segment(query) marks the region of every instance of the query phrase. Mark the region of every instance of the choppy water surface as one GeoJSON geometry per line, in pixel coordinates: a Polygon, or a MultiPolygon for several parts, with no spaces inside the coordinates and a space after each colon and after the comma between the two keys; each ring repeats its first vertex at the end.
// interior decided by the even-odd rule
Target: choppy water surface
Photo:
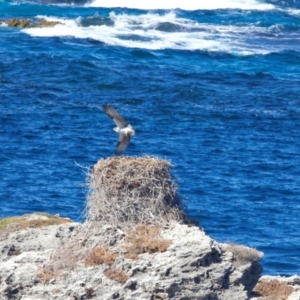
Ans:
{"type": "Polygon", "coordinates": [[[81,221],[86,191],[85,184],[87,168],[99,159],[113,155],[118,136],[112,131],[114,125],[101,110],[101,104],[108,103],[114,105],[138,131],[126,153],[128,155],[153,155],[171,160],[174,166],[173,172],[190,215],[198,220],[207,233],[219,241],[230,241],[254,247],[266,253],[263,263],[266,274],[295,274],[300,272],[299,202],[300,172],[299,142],[300,84],[300,6],[293,2],[263,1],[213,0],[205,4],[187,0],[165,1],[163,5],[157,1],[101,1],[0,1],[0,19],[4,21],[16,17],[36,21],[42,18],[63,23],[52,28],[10,28],[3,23],[0,27],[0,160],[1,172],[0,189],[1,217],[39,211],[53,212],[81,221]]]}

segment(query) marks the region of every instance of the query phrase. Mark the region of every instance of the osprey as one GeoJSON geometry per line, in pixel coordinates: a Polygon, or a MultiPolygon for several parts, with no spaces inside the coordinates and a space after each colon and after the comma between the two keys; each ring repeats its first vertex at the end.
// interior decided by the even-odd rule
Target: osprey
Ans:
{"type": "Polygon", "coordinates": [[[135,131],[131,125],[127,123],[127,121],[110,105],[105,104],[101,106],[103,109],[110,118],[116,123],[117,127],[116,127],[112,129],[118,133],[119,133],[119,139],[117,145],[116,153],[120,153],[124,151],[128,146],[130,142],[131,137],[135,135],[135,131]]]}

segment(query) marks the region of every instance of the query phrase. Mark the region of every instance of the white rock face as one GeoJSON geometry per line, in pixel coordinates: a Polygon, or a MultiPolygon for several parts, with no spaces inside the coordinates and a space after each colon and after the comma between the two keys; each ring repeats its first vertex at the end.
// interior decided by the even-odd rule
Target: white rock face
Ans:
{"type": "MultiPolygon", "coordinates": [[[[85,241],[85,247],[92,248],[102,243],[109,244],[112,250],[120,254],[112,267],[122,269],[128,278],[124,283],[117,282],[106,277],[103,272],[110,267],[104,264],[89,267],[85,266],[84,261],[78,258],[73,267],[62,270],[57,277],[44,282],[38,276],[42,269],[60,249],[86,232],[85,224],[69,223],[60,225],[55,225],[34,229],[21,230],[7,235],[0,240],[0,299],[43,300],[123,299],[141,300],[158,299],[190,300],[194,299],[209,300],[238,300],[249,299],[249,295],[260,276],[262,268],[258,261],[263,256],[258,252],[248,260],[237,257],[237,251],[229,245],[217,243],[196,226],[191,227],[175,223],[168,229],[164,229],[161,234],[162,239],[171,240],[171,244],[165,252],[139,254],[138,260],[126,259],[121,250],[126,234],[119,230],[113,231],[111,227],[102,228],[102,233],[90,236],[85,241]]],[[[247,247],[239,246],[239,250],[250,251],[247,247]]]]}

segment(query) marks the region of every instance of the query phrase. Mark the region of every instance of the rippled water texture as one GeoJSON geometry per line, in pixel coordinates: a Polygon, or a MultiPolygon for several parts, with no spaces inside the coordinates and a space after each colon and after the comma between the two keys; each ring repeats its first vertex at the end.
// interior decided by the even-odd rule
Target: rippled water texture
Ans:
{"type": "Polygon", "coordinates": [[[153,155],[171,160],[174,166],[172,171],[190,215],[198,220],[207,233],[219,241],[230,241],[255,247],[266,253],[263,263],[266,274],[300,274],[299,200],[300,172],[299,142],[300,48],[300,11],[297,2],[222,1],[214,0],[203,6],[194,1],[167,1],[160,8],[158,1],[150,1],[156,10],[148,10],[149,1],[123,1],[125,8],[120,8],[120,1],[110,2],[111,8],[103,7],[104,1],[76,1],[71,4],[54,1],[0,1],[0,19],[4,21],[14,17],[29,18],[33,23],[42,18],[62,22],[54,28],[12,28],[0,24],[0,162],[1,172],[0,189],[1,217],[43,210],[82,221],[86,190],[85,184],[87,171],[97,160],[114,154],[118,135],[111,129],[115,126],[100,108],[103,103],[113,104],[135,128],[137,132],[125,155],[153,155]]]}

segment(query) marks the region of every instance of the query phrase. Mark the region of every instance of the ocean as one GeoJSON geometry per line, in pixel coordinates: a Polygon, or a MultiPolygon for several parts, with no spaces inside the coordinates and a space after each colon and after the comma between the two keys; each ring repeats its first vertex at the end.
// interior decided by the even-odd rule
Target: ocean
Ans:
{"type": "Polygon", "coordinates": [[[42,1],[19,0],[5,1],[0,2],[0,87],[0,217],[12,216],[41,211],[68,217],[76,221],[83,221],[87,189],[86,183],[88,171],[98,160],[114,154],[118,137],[112,129],[114,125],[100,107],[106,103],[113,105],[136,129],[136,135],[123,155],[134,156],[150,155],[170,160],[173,166],[171,170],[187,211],[210,236],[221,242],[232,242],[254,247],[265,253],[263,260],[264,274],[279,275],[300,274],[300,116],[300,3],[295,1],[223,0],[198,1],[192,0],[157,1],[135,0],[101,0],[83,1],[46,0],[42,1]],[[61,22],[54,27],[40,28],[9,28],[5,22],[13,18],[25,18],[34,23],[42,19],[61,22]]]}

